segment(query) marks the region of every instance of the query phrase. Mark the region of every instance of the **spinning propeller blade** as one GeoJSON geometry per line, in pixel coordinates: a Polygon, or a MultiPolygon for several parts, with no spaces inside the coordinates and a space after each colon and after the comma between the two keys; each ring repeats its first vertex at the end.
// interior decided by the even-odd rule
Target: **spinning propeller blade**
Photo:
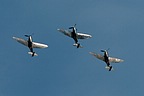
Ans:
{"type": "Polygon", "coordinates": [[[111,48],[106,49],[108,50],[101,50],[101,52],[106,52],[111,48]]]}
{"type": "Polygon", "coordinates": [[[74,27],[76,27],[76,24],[74,24],[74,27]]]}
{"type": "Polygon", "coordinates": [[[30,37],[30,35],[29,35],[25,35],[23,36],[30,37]]]}
{"type": "Polygon", "coordinates": [[[68,28],[71,29],[72,29],[76,27],[76,24],[73,24],[75,25],[68,28]]]}
{"type": "Polygon", "coordinates": [[[101,50],[101,52],[105,52],[107,50],[101,50]]]}
{"type": "Polygon", "coordinates": [[[23,36],[29,37],[35,34],[33,33],[30,35],[25,35],[23,36]]]}

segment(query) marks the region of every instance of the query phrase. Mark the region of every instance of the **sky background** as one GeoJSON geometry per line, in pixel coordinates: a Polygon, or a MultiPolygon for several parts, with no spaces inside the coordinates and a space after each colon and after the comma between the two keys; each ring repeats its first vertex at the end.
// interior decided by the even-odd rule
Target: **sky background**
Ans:
{"type": "Polygon", "coordinates": [[[144,30],[144,5],[143,7],[144,1],[142,0],[0,0],[0,45],[1,43],[0,51],[1,49],[0,56],[0,96],[144,96],[144,82],[143,70],[144,66],[143,62],[144,46],[143,42],[144,30]],[[67,29],[74,24],[78,24],[77,25],[78,32],[87,33],[92,35],[93,37],[89,39],[85,40],[78,40],[83,46],[85,48],[77,48],[73,46],[74,40],[64,35],[57,31],[58,28],[62,28],[67,29]],[[28,39],[23,35],[27,34],[31,34],[34,33],[33,37],[33,41],[48,44],[49,47],[45,49],[33,49],[39,56],[35,57],[31,57],[28,53],[29,49],[12,39],[13,36],[28,39]],[[124,62],[117,64],[112,64],[115,70],[111,72],[105,69],[106,64],[88,53],[91,52],[101,53],[100,50],[102,49],[106,49],[110,48],[109,55],[114,57],[118,57],[124,60],[124,62]]]}

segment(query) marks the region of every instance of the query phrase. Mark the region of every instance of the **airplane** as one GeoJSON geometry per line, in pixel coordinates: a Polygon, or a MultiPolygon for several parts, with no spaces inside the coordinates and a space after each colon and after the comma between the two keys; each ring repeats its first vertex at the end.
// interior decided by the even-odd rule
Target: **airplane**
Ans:
{"type": "Polygon", "coordinates": [[[63,33],[65,35],[70,37],[74,39],[75,43],[72,45],[75,46],[78,48],[82,48],[83,47],[79,44],[81,43],[78,43],[78,39],[87,39],[93,37],[90,35],[81,33],[77,33],[76,24],[73,26],[68,28],[71,29],[72,29],[72,31],[68,30],[61,29],[57,29],[58,31],[63,33]]]}
{"type": "Polygon", "coordinates": [[[24,35],[29,38],[28,39],[27,41],[23,39],[15,37],[12,38],[14,39],[18,42],[26,46],[30,49],[30,52],[27,53],[29,54],[33,57],[34,56],[38,56],[38,54],[32,50],[34,49],[32,48],[47,48],[48,46],[49,45],[39,43],[33,42],[32,37],[31,35],[24,35]]]}
{"type": "Polygon", "coordinates": [[[97,54],[93,52],[89,52],[90,54],[103,61],[108,65],[106,67],[104,67],[110,71],[114,69],[113,68],[110,64],[111,63],[119,63],[124,61],[124,60],[117,58],[109,57],[108,52],[107,50],[101,50],[101,52],[104,52],[104,56],[100,55],[102,54],[97,54]]]}

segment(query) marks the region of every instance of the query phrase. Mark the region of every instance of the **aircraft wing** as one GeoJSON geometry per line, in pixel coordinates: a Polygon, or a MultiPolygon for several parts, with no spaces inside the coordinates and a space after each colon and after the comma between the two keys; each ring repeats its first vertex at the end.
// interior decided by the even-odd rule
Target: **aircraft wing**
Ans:
{"type": "Polygon", "coordinates": [[[34,42],[32,42],[32,47],[35,48],[47,48],[48,46],[48,45],[40,43],[34,42]]]}
{"type": "Polygon", "coordinates": [[[57,29],[58,31],[63,33],[65,35],[71,37],[71,33],[67,30],[61,29],[57,29]]]}
{"type": "Polygon", "coordinates": [[[81,33],[77,33],[77,38],[80,39],[87,39],[93,37],[90,35],[81,33]]]}
{"type": "Polygon", "coordinates": [[[104,61],[104,57],[102,55],[94,53],[95,52],[89,52],[90,54],[103,61],[104,61]]]}
{"type": "Polygon", "coordinates": [[[109,57],[109,62],[112,63],[119,63],[124,61],[124,60],[117,58],[109,57]]]}
{"type": "Polygon", "coordinates": [[[25,40],[20,38],[14,37],[12,38],[14,39],[18,42],[26,46],[28,46],[28,42],[25,40]]]}

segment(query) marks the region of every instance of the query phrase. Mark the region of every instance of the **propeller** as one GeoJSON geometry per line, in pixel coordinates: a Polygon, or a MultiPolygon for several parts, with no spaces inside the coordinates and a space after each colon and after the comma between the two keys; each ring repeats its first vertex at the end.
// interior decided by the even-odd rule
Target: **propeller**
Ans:
{"type": "Polygon", "coordinates": [[[29,37],[35,34],[33,33],[30,35],[25,35],[23,36],[29,37]]]}
{"type": "Polygon", "coordinates": [[[76,24],[74,24],[74,26],[68,28],[71,29],[72,29],[76,27],[76,24]]]}
{"type": "Polygon", "coordinates": [[[106,50],[101,50],[101,52],[106,52],[106,50]]]}
{"type": "Polygon", "coordinates": [[[76,24],[74,24],[74,27],[76,27],[76,24]]]}
{"type": "Polygon", "coordinates": [[[101,52],[106,52],[111,48],[106,49],[108,50],[101,50],[101,52]]]}
{"type": "Polygon", "coordinates": [[[23,36],[30,37],[30,35],[29,35],[25,35],[23,36]]]}

